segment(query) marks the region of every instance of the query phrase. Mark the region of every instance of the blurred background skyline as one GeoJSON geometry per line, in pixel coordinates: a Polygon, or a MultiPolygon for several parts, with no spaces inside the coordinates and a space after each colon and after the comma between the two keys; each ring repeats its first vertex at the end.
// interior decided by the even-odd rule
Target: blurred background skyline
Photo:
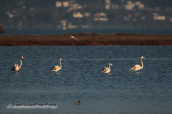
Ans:
{"type": "Polygon", "coordinates": [[[80,29],[172,29],[172,0],[85,0],[28,0],[0,0],[0,25],[4,27],[4,29],[59,29],[63,30],[80,29]]]}

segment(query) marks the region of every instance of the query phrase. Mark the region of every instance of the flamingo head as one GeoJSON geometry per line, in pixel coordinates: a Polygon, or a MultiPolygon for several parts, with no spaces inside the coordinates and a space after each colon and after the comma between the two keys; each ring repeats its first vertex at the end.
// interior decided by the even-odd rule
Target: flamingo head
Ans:
{"type": "Polygon", "coordinates": [[[109,65],[113,66],[110,62],[109,65]]]}
{"type": "Polygon", "coordinates": [[[21,56],[22,59],[25,59],[23,58],[25,57],[21,56]]]}
{"type": "Polygon", "coordinates": [[[144,56],[141,56],[140,60],[142,59],[146,59],[145,58],[144,56]]]}
{"type": "Polygon", "coordinates": [[[62,58],[60,58],[60,61],[62,61],[62,58]]]}

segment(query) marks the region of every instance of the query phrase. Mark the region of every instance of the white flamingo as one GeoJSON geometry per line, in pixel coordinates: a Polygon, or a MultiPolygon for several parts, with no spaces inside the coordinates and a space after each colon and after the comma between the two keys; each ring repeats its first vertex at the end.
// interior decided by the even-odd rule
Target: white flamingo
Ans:
{"type": "Polygon", "coordinates": [[[110,73],[111,69],[110,66],[112,66],[111,62],[110,64],[109,62],[109,69],[108,67],[104,67],[101,72],[106,73],[110,73]]]}
{"type": "Polygon", "coordinates": [[[62,59],[61,57],[59,61],[60,65],[61,66],[55,66],[50,70],[52,71],[56,71],[56,72],[60,70],[62,67],[61,63],[62,59]]]}
{"type": "Polygon", "coordinates": [[[70,34],[71,38],[78,40],[77,41],[79,40],[75,37],[71,35],[70,34]]]}
{"type": "Polygon", "coordinates": [[[19,69],[20,71],[20,69],[22,65],[22,60],[21,59],[24,59],[23,55],[22,57],[21,55],[20,60],[20,65],[18,64],[14,64],[13,68],[12,66],[12,71],[13,71],[17,72],[19,69]]]}
{"type": "Polygon", "coordinates": [[[140,60],[142,65],[142,66],[141,66],[137,64],[133,66],[130,70],[134,70],[131,72],[136,71],[137,71],[143,68],[143,65],[142,59],[146,59],[145,58],[144,56],[141,56],[140,60]]]}

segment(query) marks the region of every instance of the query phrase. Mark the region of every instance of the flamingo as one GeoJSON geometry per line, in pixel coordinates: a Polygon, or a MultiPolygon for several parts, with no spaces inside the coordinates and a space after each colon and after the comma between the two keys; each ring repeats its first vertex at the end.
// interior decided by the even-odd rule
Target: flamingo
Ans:
{"type": "Polygon", "coordinates": [[[110,73],[111,69],[110,66],[112,66],[111,62],[110,64],[109,62],[109,69],[108,67],[104,67],[101,72],[106,73],[110,73]]]}
{"type": "Polygon", "coordinates": [[[71,38],[78,40],[77,41],[79,40],[75,37],[71,35],[70,34],[71,38]]]}
{"type": "Polygon", "coordinates": [[[56,72],[60,70],[62,67],[61,63],[62,59],[61,57],[59,61],[60,65],[61,66],[55,66],[50,70],[52,71],[56,71],[56,72]]]}
{"type": "Polygon", "coordinates": [[[12,71],[16,71],[15,72],[19,71],[22,65],[22,59],[24,59],[24,57],[22,55],[20,58],[20,65],[18,64],[14,64],[13,68],[12,66],[12,71]]]}
{"type": "Polygon", "coordinates": [[[145,58],[144,56],[141,56],[140,59],[142,66],[141,66],[137,64],[133,66],[130,70],[134,70],[131,72],[135,71],[135,72],[143,68],[143,64],[142,59],[146,59],[145,58]]]}
{"type": "Polygon", "coordinates": [[[80,105],[81,104],[79,99],[78,102],[74,103],[77,105],[80,105]]]}

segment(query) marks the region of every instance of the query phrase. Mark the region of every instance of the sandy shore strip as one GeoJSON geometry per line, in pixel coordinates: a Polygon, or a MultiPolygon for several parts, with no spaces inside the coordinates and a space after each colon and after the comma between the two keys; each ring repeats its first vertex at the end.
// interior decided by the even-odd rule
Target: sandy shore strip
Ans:
{"type": "Polygon", "coordinates": [[[47,35],[43,36],[39,35],[28,35],[10,36],[6,36],[0,35],[0,46],[39,46],[58,45],[100,45],[172,45],[172,35],[150,35],[132,34],[119,34],[121,33],[116,34],[102,35],[103,34],[94,33],[90,35],[89,35],[86,33],[79,33],[81,34],[77,34],[53,35],[47,35]],[[70,37],[70,35],[71,35],[75,36],[78,40],[78,41],[70,37]]]}

